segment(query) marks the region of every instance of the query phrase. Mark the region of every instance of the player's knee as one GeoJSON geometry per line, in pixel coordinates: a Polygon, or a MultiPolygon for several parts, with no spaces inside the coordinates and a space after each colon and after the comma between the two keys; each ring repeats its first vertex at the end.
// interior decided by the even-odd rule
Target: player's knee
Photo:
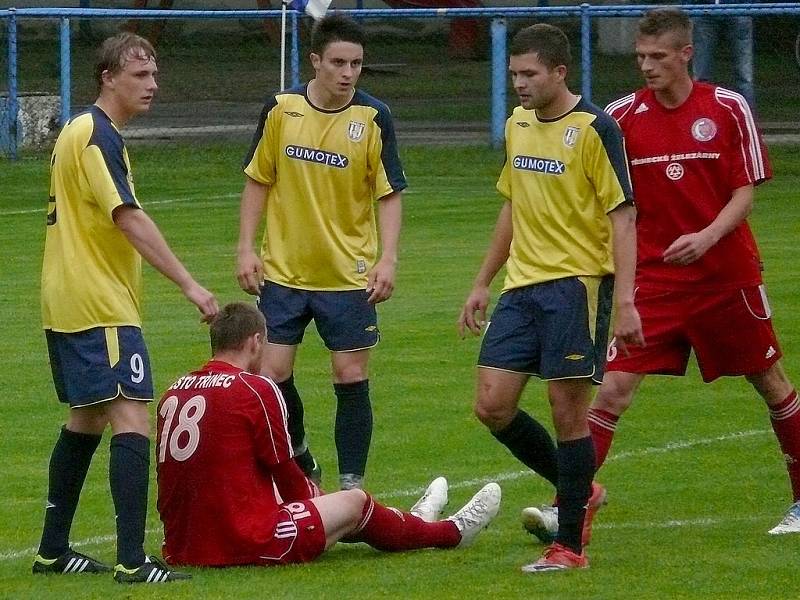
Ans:
{"type": "Polygon", "coordinates": [[[352,489],[339,492],[343,496],[347,509],[347,513],[351,521],[352,527],[356,527],[361,520],[364,508],[367,501],[367,495],[362,489],[352,489]]]}
{"type": "Polygon", "coordinates": [[[350,364],[348,365],[342,365],[334,366],[333,371],[334,383],[345,384],[356,383],[364,380],[368,378],[366,365],[356,364],[350,364]]]}
{"type": "Polygon", "coordinates": [[[278,365],[274,365],[262,365],[262,374],[268,377],[277,383],[281,383],[289,379],[293,372],[293,368],[290,366],[286,367],[278,365]]]}
{"type": "Polygon", "coordinates": [[[506,427],[513,419],[517,410],[516,406],[507,406],[502,403],[498,403],[489,397],[479,395],[474,407],[474,413],[480,422],[492,431],[498,431],[506,427]]]}
{"type": "Polygon", "coordinates": [[[776,362],[765,371],[761,373],[745,376],[746,380],[751,384],[762,397],[768,405],[774,405],[783,401],[792,391],[793,387],[782,367],[780,362],[776,362]]]}
{"type": "Polygon", "coordinates": [[[618,416],[625,412],[632,402],[633,396],[633,390],[626,387],[614,380],[605,380],[594,399],[591,406],[591,409],[602,410],[618,416]]]}
{"type": "Polygon", "coordinates": [[[108,404],[106,413],[108,420],[111,425],[114,434],[131,432],[140,434],[148,437],[150,432],[149,419],[149,411],[146,403],[119,397],[108,404]]]}

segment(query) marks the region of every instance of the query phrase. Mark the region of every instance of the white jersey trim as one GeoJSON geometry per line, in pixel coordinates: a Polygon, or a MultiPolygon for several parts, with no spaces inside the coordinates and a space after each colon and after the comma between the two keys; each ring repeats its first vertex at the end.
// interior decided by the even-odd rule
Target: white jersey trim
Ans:
{"type": "Polygon", "coordinates": [[[761,181],[766,178],[764,159],[759,140],[759,133],[749,106],[743,96],[739,94],[718,86],[715,90],[715,98],[719,104],[731,113],[739,129],[740,141],[740,147],[749,178],[753,183],[761,181]]]}
{"type": "Polygon", "coordinates": [[[618,122],[627,115],[633,106],[636,96],[635,92],[610,103],[605,107],[604,111],[614,118],[618,122]],[[624,111],[618,116],[613,115],[612,113],[624,107],[626,107],[624,111]]]}

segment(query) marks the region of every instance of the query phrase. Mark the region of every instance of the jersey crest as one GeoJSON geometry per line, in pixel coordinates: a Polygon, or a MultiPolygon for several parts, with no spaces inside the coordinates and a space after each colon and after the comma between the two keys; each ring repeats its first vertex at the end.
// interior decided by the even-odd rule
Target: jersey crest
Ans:
{"type": "Polygon", "coordinates": [[[565,130],[563,138],[564,145],[570,148],[574,148],[577,142],[580,131],[579,127],[572,126],[568,126],[565,130]]]}
{"type": "Polygon", "coordinates": [[[362,139],[366,127],[364,123],[356,121],[350,121],[348,127],[348,138],[356,143],[362,139]]]}
{"type": "Polygon", "coordinates": [[[706,142],[712,140],[715,136],[717,132],[717,125],[712,119],[705,117],[701,117],[694,122],[691,128],[691,132],[694,139],[700,142],[706,142]]]}

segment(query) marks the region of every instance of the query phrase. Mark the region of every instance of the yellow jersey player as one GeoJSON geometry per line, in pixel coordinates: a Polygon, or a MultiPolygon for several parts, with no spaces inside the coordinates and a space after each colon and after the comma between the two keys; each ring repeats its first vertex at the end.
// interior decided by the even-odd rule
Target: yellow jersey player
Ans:
{"type": "Polygon", "coordinates": [[[608,115],[570,91],[566,84],[567,66],[570,61],[569,40],[559,28],[539,23],[518,32],[511,44],[509,68],[520,103],[506,123],[506,161],[497,186],[504,199],[490,247],[458,320],[462,336],[467,328],[477,335],[485,324],[490,282],[505,264],[505,286],[484,335],[480,354],[475,414],[515,457],[555,485],[559,498],[558,533],[542,558],[522,570],[538,572],[589,566],[582,547],[587,543],[592,514],[604,499],[605,489],[593,483],[594,454],[586,418],[593,384],[602,381],[612,301],[617,305],[614,334],[619,341],[642,344],[641,325],[632,301],[635,260],[635,213],[620,129],[608,115]],[[545,428],[519,407],[520,396],[531,374],[546,380],[557,441],[556,448],[545,428]]]}
{"type": "Polygon", "coordinates": [[[241,288],[257,296],[267,322],[268,340],[262,371],[278,383],[289,410],[289,430],[298,464],[313,478],[319,479],[319,468],[308,449],[303,422],[303,406],[292,375],[296,351],[312,318],[331,355],[333,381],[337,402],[335,433],[341,489],[361,488],[373,429],[367,370],[370,349],[380,341],[375,305],[388,299],[393,292],[401,218],[401,191],[407,186],[398,155],[391,113],[386,105],[355,87],[363,66],[364,30],[349,18],[335,14],[321,19],[313,29],[310,58],[316,75],[308,84],[273,95],[266,103],[245,162],[246,183],[242,194],[238,254],[238,277],[241,288]],[[254,251],[256,232],[265,213],[266,225],[260,256],[254,251]]]}
{"type": "Polygon", "coordinates": [[[154,398],[148,353],[141,332],[141,256],[179,286],[186,298],[200,309],[203,320],[209,320],[219,311],[214,295],[199,285],[172,252],[156,226],[142,209],[136,196],[128,156],[119,128],[136,115],[148,110],[156,90],[156,56],[149,41],[127,32],[106,40],[100,48],[95,73],[100,92],[96,103],[71,119],[60,133],[51,158],[51,183],[42,276],[42,314],[52,373],[58,399],[70,406],[69,416],[52,453],[49,469],[49,488],[41,543],[32,568],[34,574],[108,572],[112,568],[69,547],[69,532],[87,471],[106,426],[111,425],[109,481],[116,514],[117,556],[114,579],[120,582],[162,582],[189,577],[171,570],[154,557],[146,557],[143,548],[149,476],[149,412],[146,404],[154,398]]]}

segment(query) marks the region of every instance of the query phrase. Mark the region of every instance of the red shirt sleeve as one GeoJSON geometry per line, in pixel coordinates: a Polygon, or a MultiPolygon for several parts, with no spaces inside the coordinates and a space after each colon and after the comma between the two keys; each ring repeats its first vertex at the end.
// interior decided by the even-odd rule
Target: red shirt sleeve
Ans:
{"type": "Polygon", "coordinates": [[[751,184],[756,186],[772,177],[771,169],[765,145],[750,108],[742,96],[721,88],[715,88],[715,97],[718,103],[728,112],[731,122],[728,128],[729,149],[732,161],[731,178],[731,190],[751,184]]]}
{"type": "Polygon", "coordinates": [[[303,473],[294,460],[290,460],[272,467],[272,476],[279,493],[284,502],[290,502],[310,499],[321,495],[319,488],[303,473]]]}
{"type": "Polygon", "coordinates": [[[277,386],[268,378],[243,372],[240,376],[240,380],[252,393],[255,400],[252,412],[255,450],[258,460],[268,468],[290,460],[294,456],[287,427],[287,411],[284,400],[277,386]]]}

